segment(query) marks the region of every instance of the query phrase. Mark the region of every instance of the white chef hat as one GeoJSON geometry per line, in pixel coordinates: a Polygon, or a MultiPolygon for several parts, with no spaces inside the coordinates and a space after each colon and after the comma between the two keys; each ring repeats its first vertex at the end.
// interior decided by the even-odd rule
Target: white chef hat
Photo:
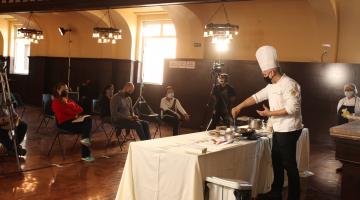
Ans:
{"type": "Polygon", "coordinates": [[[354,89],[354,93],[357,94],[358,94],[358,91],[356,85],[353,83],[348,83],[344,85],[344,92],[346,88],[350,86],[351,87],[354,89]]]}
{"type": "Polygon", "coordinates": [[[260,67],[262,71],[264,71],[278,67],[277,62],[277,53],[276,49],[272,46],[261,46],[256,52],[256,57],[260,67]]]}

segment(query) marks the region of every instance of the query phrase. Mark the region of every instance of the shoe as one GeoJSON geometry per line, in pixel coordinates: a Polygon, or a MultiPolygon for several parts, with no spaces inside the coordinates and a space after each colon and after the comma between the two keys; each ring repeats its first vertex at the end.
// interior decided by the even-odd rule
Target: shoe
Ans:
{"type": "Polygon", "coordinates": [[[271,192],[270,190],[270,192],[263,194],[259,194],[257,198],[257,200],[282,200],[282,195],[277,193],[271,192]]]}
{"type": "Polygon", "coordinates": [[[336,169],[336,173],[339,173],[343,171],[343,167],[342,166],[336,169]]]}
{"type": "Polygon", "coordinates": [[[90,156],[86,157],[81,158],[82,161],[88,162],[92,162],[96,159],[94,157],[90,156]]]}
{"type": "Polygon", "coordinates": [[[89,138],[84,138],[86,139],[81,139],[80,142],[82,145],[89,147],[91,146],[91,143],[89,138]]]}
{"type": "MultiPolygon", "coordinates": [[[[25,156],[27,152],[27,151],[20,146],[19,145],[17,152],[18,150],[18,155],[21,156],[25,156]]],[[[9,150],[8,152],[7,150],[7,155],[10,156],[16,156],[15,150],[9,150]]]]}

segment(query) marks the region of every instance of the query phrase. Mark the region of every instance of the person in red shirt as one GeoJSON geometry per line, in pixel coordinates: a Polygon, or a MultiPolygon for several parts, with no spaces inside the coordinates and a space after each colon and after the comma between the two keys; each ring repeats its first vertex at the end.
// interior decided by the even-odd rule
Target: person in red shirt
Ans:
{"type": "Polygon", "coordinates": [[[92,121],[90,117],[85,117],[83,121],[77,122],[72,121],[80,117],[82,112],[83,112],[83,108],[69,98],[68,97],[68,86],[63,83],[58,83],[55,87],[53,92],[54,98],[51,105],[53,111],[55,115],[56,121],[58,128],[71,132],[76,133],[81,135],[81,141],[80,139],[81,147],[82,161],[92,162],[94,159],[91,155],[90,144],[91,146],[90,135],[92,125],[92,121]]]}

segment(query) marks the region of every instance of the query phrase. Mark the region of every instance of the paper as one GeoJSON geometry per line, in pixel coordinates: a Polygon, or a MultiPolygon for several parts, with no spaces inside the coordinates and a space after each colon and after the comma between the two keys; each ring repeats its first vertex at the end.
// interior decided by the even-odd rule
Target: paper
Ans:
{"type": "Polygon", "coordinates": [[[75,123],[82,122],[83,122],[86,117],[90,117],[92,115],[83,115],[81,116],[80,116],[71,122],[75,123]]]}

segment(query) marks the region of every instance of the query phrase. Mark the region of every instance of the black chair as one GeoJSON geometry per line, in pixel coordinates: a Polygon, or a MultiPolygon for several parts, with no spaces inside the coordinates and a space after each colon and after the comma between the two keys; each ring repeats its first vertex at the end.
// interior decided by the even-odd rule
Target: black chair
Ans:
{"type": "Polygon", "coordinates": [[[71,150],[73,150],[79,139],[80,135],[81,134],[79,134],[65,130],[60,128],[56,125],[56,127],[57,131],[50,148],[47,154],[49,157],[51,153],[54,145],[57,140],[60,147],[63,159],[64,161],[65,159],[65,149],[62,144],[61,142],[60,135],[76,135],[76,138],[74,143],[71,148],[71,150]]]}
{"type": "Polygon", "coordinates": [[[21,118],[22,118],[25,112],[26,108],[25,104],[22,99],[20,95],[21,94],[16,93],[12,93],[12,95],[14,99],[15,103],[15,107],[17,110],[21,109],[20,119],[21,118]]]}
{"type": "Polygon", "coordinates": [[[43,94],[42,97],[42,112],[40,116],[41,117],[42,115],[42,119],[35,133],[38,133],[39,130],[44,123],[45,127],[46,129],[50,121],[55,119],[55,117],[51,107],[52,95],[50,94],[43,94]]]}
{"type": "Polygon", "coordinates": [[[108,134],[105,127],[106,124],[110,124],[111,126],[111,121],[109,116],[109,119],[105,119],[101,118],[100,113],[100,101],[96,99],[93,99],[92,102],[91,113],[92,111],[92,119],[94,120],[95,126],[94,132],[95,132],[100,128],[102,129],[104,134],[105,134],[107,142],[107,147],[109,144],[109,140],[112,139],[108,136],[110,136],[110,133],[108,134]]]}
{"type": "Polygon", "coordinates": [[[148,104],[144,101],[139,101],[137,105],[134,108],[135,113],[141,118],[154,123],[156,128],[154,134],[153,133],[153,138],[155,138],[158,133],[161,138],[161,120],[159,114],[155,113],[148,104]]]}

